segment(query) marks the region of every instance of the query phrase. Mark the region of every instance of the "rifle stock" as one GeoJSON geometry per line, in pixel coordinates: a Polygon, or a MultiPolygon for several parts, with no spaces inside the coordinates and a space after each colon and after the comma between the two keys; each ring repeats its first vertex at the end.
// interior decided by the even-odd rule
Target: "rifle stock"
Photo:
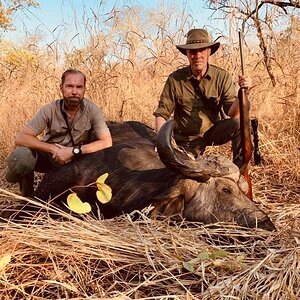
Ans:
{"type": "MultiPolygon", "coordinates": [[[[243,163],[240,169],[241,174],[243,175],[246,180],[248,184],[248,190],[247,194],[248,198],[252,200],[252,187],[251,178],[249,172],[249,167],[252,155],[252,145],[250,127],[250,122],[249,110],[250,106],[248,96],[248,90],[246,87],[242,87],[239,89],[238,96],[239,101],[240,117],[241,141],[242,147],[243,163]]],[[[244,61],[243,57],[242,38],[241,32],[239,32],[239,37],[240,53],[241,61],[242,75],[244,75],[244,61]]]]}

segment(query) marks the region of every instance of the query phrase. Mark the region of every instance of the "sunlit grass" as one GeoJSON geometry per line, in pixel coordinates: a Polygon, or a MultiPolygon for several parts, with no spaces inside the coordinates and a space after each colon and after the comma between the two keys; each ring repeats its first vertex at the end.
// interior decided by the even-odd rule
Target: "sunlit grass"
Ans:
{"type": "MultiPolygon", "coordinates": [[[[246,72],[252,77],[254,84],[250,94],[252,117],[258,117],[259,124],[260,148],[263,160],[260,166],[251,165],[254,199],[268,212],[278,228],[276,233],[247,230],[224,225],[214,227],[195,225],[190,228],[162,222],[151,221],[141,213],[141,222],[134,222],[127,215],[119,219],[99,222],[89,219],[61,222],[45,217],[30,224],[3,223],[0,227],[0,261],[9,261],[3,272],[0,265],[0,294],[7,299],[59,299],[85,299],[93,296],[103,299],[257,299],[258,295],[260,299],[299,299],[299,257],[300,133],[299,58],[294,50],[299,48],[299,28],[293,28],[296,38],[292,49],[283,47],[274,52],[276,64],[272,67],[279,85],[273,87],[263,66],[260,53],[252,49],[245,48],[246,72]],[[207,259],[194,265],[193,273],[185,268],[200,253],[212,253],[221,247],[231,254],[220,262],[207,259]]],[[[98,15],[93,19],[76,19],[84,24],[86,42],[84,48],[72,49],[58,40],[45,47],[39,47],[34,37],[20,46],[1,41],[0,74],[0,156],[3,169],[6,158],[14,146],[14,136],[30,117],[44,104],[60,97],[59,90],[60,77],[65,68],[74,67],[80,69],[88,76],[87,95],[102,108],[108,121],[136,120],[154,126],[153,112],[168,74],[188,61],[174,48],[194,22],[187,16],[174,10],[148,11],[135,9],[115,9],[108,15],[98,15]]],[[[235,80],[240,71],[238,49],[224,45],[212,58],[212,62],[231,71],[235,80]]],[[[0,208],[5,208],[6,204],[19,201],[18,196],[1,191],[0,208]]],[[[1,172],[0,185],[7,191],[17,192],[17,186],[6,183],[1,172]]],[[[229,145],[208,150],[230,155],[229,145]]]]}

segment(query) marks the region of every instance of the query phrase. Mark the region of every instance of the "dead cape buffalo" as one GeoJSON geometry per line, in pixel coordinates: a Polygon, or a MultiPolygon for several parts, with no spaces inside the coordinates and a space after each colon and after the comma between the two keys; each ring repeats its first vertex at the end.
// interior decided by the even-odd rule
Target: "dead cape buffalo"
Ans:
{"type": "Polygon", "coordinates": [[[170,119],[161,129],[158,135],[149,127],[138,122],[113,123],[109,125],[113,139],[114,146],[87,156],[64,166],[58,172],[47,174],[31,197],[47,201],[56,197],[54,202],[65,209],[66,197],[69,193],[62,193],[75,186],[80,187],[71,189],[77,193],[81,200],[90,203],[94,215],[99,216],[99,210],[102,218],[111,218],[124,213],[129,213],[135,210],[140,210],[151,205],[154,207],[151,213],[154,216],[162,215],[167,216],[179,215],[189,221],[197,221],[205,223],[226,222],[233,222],[246,227],[258,227],[268,230],[276,229],[273,224],[265,213],[257,207],[255,203],[248,199],[245,195],[247,184],[240,175],[238,168],[229,160],[220,156],[203,156],[196,160],[190,158],[178,149],[172,137],[174,121],[170,119]],[[110,202],[102,204],[96,199],[96,188],[86,187],[104,173],[109,173],[106,183],[112,188],[112,198],[110,202]],[[55,196],[62,194],[59,198],[55,196]]]}

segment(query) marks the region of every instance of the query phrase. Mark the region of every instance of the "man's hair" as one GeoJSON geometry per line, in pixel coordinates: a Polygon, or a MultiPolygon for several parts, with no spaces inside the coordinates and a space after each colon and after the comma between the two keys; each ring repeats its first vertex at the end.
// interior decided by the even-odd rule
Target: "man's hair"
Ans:
{"type": "Polygon", "coordinates": [[[63,85],[67,76],[71,74],[81,74],[83,76],[84,80],[84,87],[86,84],[86,77],[84,73],[76,69],[69,69],[65,71],[64,72],[61,77],[61,84],[63,85]]]}

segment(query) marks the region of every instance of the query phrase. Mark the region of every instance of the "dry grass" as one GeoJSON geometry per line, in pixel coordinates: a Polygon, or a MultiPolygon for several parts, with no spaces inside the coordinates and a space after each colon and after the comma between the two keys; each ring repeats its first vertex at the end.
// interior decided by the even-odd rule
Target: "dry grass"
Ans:
{"type": "MultiPolygon", "coordinates": [[[[300,223],[294,223],[293,231],[286,223],[287,219],[299,220],[300,212],[299,204],[291,205],[289,210],[282,210],[282,203],[273,203],[275,208],[271,215],[278,228],[277,232],[272,233],[261,230],[240,228],[229,224],[218,224],[209,227],[194,223],[171,224],[168,220],[162,221],[149,220],[142,212],[138,221],[132,221],[129,214],[113,220],[97,221],[88,218],[81,220],[69,217],[69,221],[56,221],[46,216],[36,218],[30,223],[1,223],[1,256],[11,255],[11,260],[0,273],[0,288],[2,299],[229,299],[298,299],[300,295],[299,289],[300,281],[300,223]]],[[[1,190],[2,198],[18,201],[18,196],[1,190]]]]}
{"type": "MultiPolygon", "coordinates": [[[[219,224],[213,227],[196,224],[170,224],[168,220],[159,222],[147,219],[142,213],[140,220],[133,222],[129,216],[103,221],[70,219],[62,222],[42,216],[27,224],[0,223],[0,259],[9,253],[12,259],[5,268],[0,268],[0,299],[219,299],[299,299],[300,273],[299,259],[300,219],[300,104],[299,87],[300,53],[291,50],[299,48],[299,27],[292,28],[294,40],[279,43],[281,49],[274,49],[274,70],[278,84],[273,88],[261,62],[261,56],[256,49],[245,49],[246,71],[253,79],[255,86],[251,91],[251,115],[259,120],[260,149],[263,157],[262,166],[251,166],[254,200],[267,211],[278,228],[277,232],[271,233],[260,230],[247,230],[228,224],[219,224]],[[223,257],[213,257],[217,253],[223,253],[223,257]]],[[[108,120],[138,120],[153,126],[154,119],[152,114],[167,75],[187,62],[173,45],[181,42],[185,27],[193,27],[193,20],[172,10],[146,12],[135,9],[114,10],[102,20],[99,14],[93,25],[86,20],[87,44],[83,49],[71,49],[57,41],[45,50],[40,48],[30,41],[14,50],[1,42],[0,75],[1,94],[0,99],[0,158],[2,162],[0,208],[4,208],[7,203],[20,201],[17,195],[17,186],[6,183],[3,178],[5,159],[13,147],[14,136],[23,124],[44,104],[59,97],[58,87],[61,73],[65,68],[76,67],[85,72],[88,79],[87,95],[103,109],[108,120]],[[65,59],[62,64],[61,57],[63,53],[65,59]]],[[[224,46],[212,58],[213,62],[233,72],[235,79],[239,71],[238,62],[239,56],[237,49],[224,46]]],[[[210,149],[230,156],[228,147],[210,149]]]]}

